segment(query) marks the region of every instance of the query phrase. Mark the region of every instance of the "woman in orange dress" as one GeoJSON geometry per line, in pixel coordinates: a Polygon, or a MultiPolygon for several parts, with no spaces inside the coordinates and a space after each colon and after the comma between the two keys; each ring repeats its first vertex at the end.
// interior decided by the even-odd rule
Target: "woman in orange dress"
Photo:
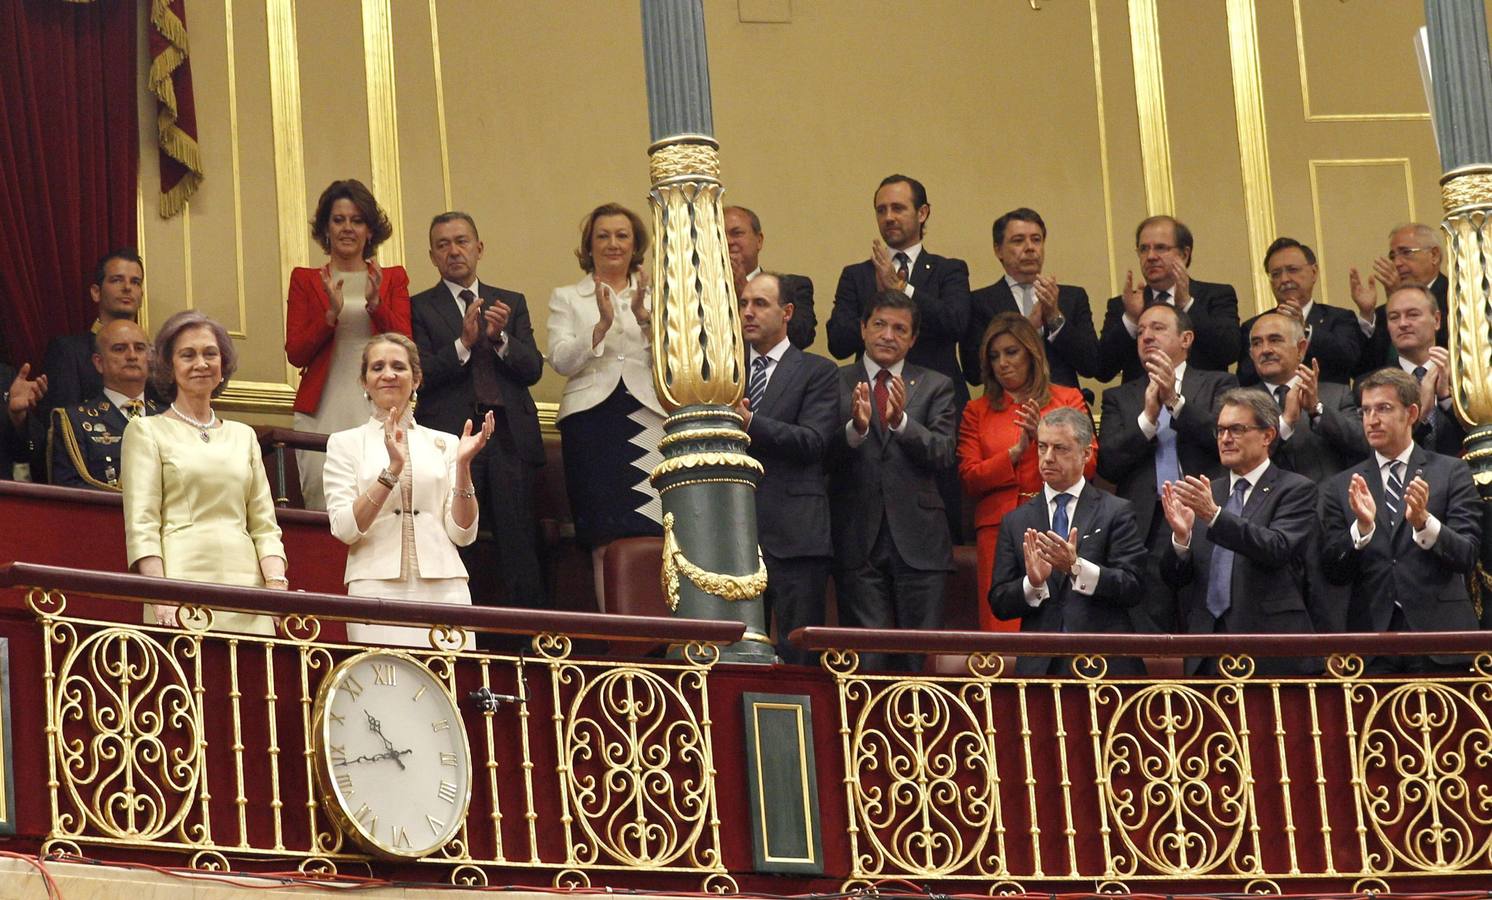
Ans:
{"type": "MultiPolygon", "coordinates": [[[[975,501],[980,621],[983,631],[1019,631],[1020,620],[1003,622],[994,617],[988,602],[999,525],[1005,514],[1036,495],[1042,488],[1036,449],[1036,427],[1042,415],[1063,405],[1090,412],[1079,389],[1052,384],[1042,338],[1033,325],[1018,313],[1002,313],[993,319],[981,339],[980,367],[985,395],[968,403],[961,422],[958,445],[959,474],[965,493],[975,501]]],[[[1096,438],[1084,477],[1093,479],[1097,458],[1096,438]]]]}

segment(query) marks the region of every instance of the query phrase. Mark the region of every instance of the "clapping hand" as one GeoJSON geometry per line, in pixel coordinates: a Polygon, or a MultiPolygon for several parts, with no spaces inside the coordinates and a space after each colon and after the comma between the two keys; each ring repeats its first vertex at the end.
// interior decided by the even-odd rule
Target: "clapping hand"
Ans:
{"type": "Polygon", "coordinates": [[[870,388],[869,384],[865,382],[859,382],[855,387],[852,398],[852,418],[853,426],[859,434],[864,435],[869,431],[872,406],[870,388]]]}
{"type": "Polygon", "coordinates": [[[1016,409],[1016,423],[1019,429],[1017,439],[1013,449],[1013,457],[1012,462],[1018,463],[1030,447],[1034,443],[1041,414],[1040,407],[1033,398],[1029,398],[1016,409]]]}
{"type": "Polygon", "coordinates": [[[1036,532],[1034,537],[1039,551],[1051,570],[1071,574],[1077,560],[1077,548],[1078,532],[1074,527],[1065,538],[1054,531],[1036,532]]]}
{"type": "Polygon", "coordinates": [[[1384,286],[1386,292],[1390,293],[1398,287],[1401,279],[1395,266],[1387,257],[1378,257],[1373,263],[1376,280],[1384,286]]]}
{"type": "Polygon", "coordinates": [[[464,424],[463,431],[458,444],[456,456],[458,465],[463,468],[468,468],[472,460],[485,446],[493,433],[495,426],[494,413],[489,409],[483,418],[480,430],[474,432],[473,424],[471,419],[467,419],[464,424]]]}
{"type": "Polygon", "coordinates": [[[1354,473],[1348,484],[1348,504],[1355,516],[1360,535],[1365,535],[1373,530],[1376,516],[1376,503],[1362,475],[1354,473]]]}
{"type": "Polygon", "coordinates": [[[1132,320],[1137,322],[1144,309],[1144,283],[1136,285],[1132,271],[1127,271],[1124,286],[1121,296],[1124,309],[1124,314],[1132,320]]]}
{"type": "Polygon", "coordinates": [[[734,407],[736,413],[742,417],[742,429],[749,429],[752,417],[752,413],[750,405],[749,397],[743,396],[734,407]]]}
{"type": "Polygon", "coordinates": [[[1053,567],[1041,551],[1039,539],[1041,533],[1034,529],[1027,528],[1023,536],[1023,552],[1026,572],[1026,576],[1031,583],[1038,587],[1045,584],[1052,574],[1053,567]]]}
{"type": "Polygon", "coordinates": [[[885,412],[885,421],[890,428],[894,428],[900,424],[906,404],[906,386],[904,380],[899,376],[892,376],[888,383],[888,397],[885,412]]]}
{"type": "Polygon", "coordinates": [[[613,297],[610,287],[601,280],[599,275],[592,275],[599,318],[593,332],[592,348],[598,345],[604,340],[613,323],[615,314],[613,297]]]}
{"type": "Polygon", "coordinates": [[[1163,510],[1167,523],[1171,526],[1175,542],[1184,546],[1189,546],[1191,534],[1195,521],[1195,513],[1182,502],[1172,482],[1166,482],[1163,486],[1161,501],[1163,510]]]}
{"type": "Polygon", "coordinates": [[[377,310],[381,301],[380,291],[384,276],[383,269],[374,259],[368,259],[366,263],[367,275],[365,290],[365,300],[367,309],[370,314],[377,310]]]}
{"type": "Polygon", "coordinates": [[[637,283],[631,303],[631,311],[639,327],[645,331],[650,327],[651,319],[651,313],[649,305],[650,287],[650,276],[645,268],[637,272],[637,283]]]}
{"type": "Polygon", "coordinates": [[[1377,302],[1377,293],[1372,279],[1364,280],[1357,269],[1354,267],[1349,269],[1349,285],[1353,301],[1359,311],[1359,317],[1366,321],[1374,321],[1377,302]]]}
{"type": "Polygon", "coordinates": [[[395,404],[390,408],[384,421],[384,442],[389,461],[388,469],[396,478],[400,475],[407,461],[403,445],[404,433],[400,423],[404,409],[399,404],[395,404]]]}
{"type": "Polygon", "coordinates": [[[29,378],[31,368],[29,363],[23,363],[15,378],[10,385],[8,407],[7,411],[13,425],[18,429],[22,427],[30,414],[35,411],[47,390],[47,376],[43,374],[34,379],[29,378]]]}
{"type": "Polygon", "coordinates": [[[1449,377],[1450,360],[1448,348],[1440,346],[1432,346],[1429,350],[1429,357],[1435,369],[1435,378],[1425,380],[1433,382],[1434,398],[1438,400],[1448,399],[1451,395],[1449,377]]]}
{"type": "Polygon", "coordinates": [[[1205,476],[1194,476],[1188,475],[1178,481],[1172,483],[1173,490],[1180,502],[1194,513],[1196,517],[1210,523],[1218,513],[1219,508],[1213,499],[1210,480],[1205,476]]]}
{"type": "MultiPolygon", "coordinates": [[[[1303,362],[1296,369],[1297,385],[1287,396],[1287,407],[1289,399],[1295,399],[1297,403],[1296,416],[1303,412],[1309,415],[1319,402],[1319,392],[1320,370],[1318,360],[1313,359],[1308,367],[1303,362]]],[[[1292,426],[1295,420],[1291,419],[1292,426]]]]}
{"type": "Polygon", "coordinates": [[[1058,305],[1059,287],[1055,278],[1046,274],[1039,274],[1033,283],[1033,292],[1036,302],[1032,307],[1030,319],[1039,330],[1061,314],[1058,305]]]}
{"type": "Polygon", "coordinates": [[[1428,522],[1428,497],[1429,489],[1428,484],[1421,475],[1417,474],[1406,486],[1404,493],[1404,520],[1416,530],[1423,529],[1428,522]]]}
{"type": "Polygon", "coordinates": [[[344,280],[339,276],[333,281],[331,266],[329,262],[320,269],[321,280],[329,301],[328,323],[334,326],[344,306],[343,289],[344,280]]]}
{"type": "Polygon", "coordinates": [[[1156,391],[1156,399],[1161,404],[1169,406],[1176,399],[1175,366],[1169,356],[1161,350],[1151,350],[1144,356],[1143,365],[1156,391]]]}
{"type": "Polygon", "coordinates": [[[906,283],[899,275],[891,253],[879,239],[873,241],[871,261],[875,270],[878,290],[904,291],[906,283]]]}
{"type": "Polygon", "coordinates": [[[1172,295],[1176,309],[1185,311],[1191,302],[1189,271],[1180,259],[1172,259],[1167,266],[1174,280],[1172,295]]]}

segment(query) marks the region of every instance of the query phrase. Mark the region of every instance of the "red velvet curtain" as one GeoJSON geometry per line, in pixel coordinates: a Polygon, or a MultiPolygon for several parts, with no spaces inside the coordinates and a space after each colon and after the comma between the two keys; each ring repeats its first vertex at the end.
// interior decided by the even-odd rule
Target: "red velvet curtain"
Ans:
{"type": "Polygon", "coordinates": [[[84,4],[45,0],[0,0],[0,330],[10,362],[39,364],[47,341],[55,335],[85,331],[95,315],[87,291],[96,259],[113,248],[136,244],[136,189],[138,176],[137,59],[138,5],[130,0],[104,0],[84,4]]]}

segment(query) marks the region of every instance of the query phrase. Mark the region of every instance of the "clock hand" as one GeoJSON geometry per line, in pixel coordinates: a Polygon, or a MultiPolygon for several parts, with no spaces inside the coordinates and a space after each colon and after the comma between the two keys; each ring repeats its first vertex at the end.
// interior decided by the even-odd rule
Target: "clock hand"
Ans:
{"type": "Polygon", "coordinates": [[[393,743],[382,733],[380,721],[365,709],[364,711],[369,723],[370,730],[377,734],[386,748],[386,753],[382,754],[382,758],[391,758],[403,769],[407,768],[399,757],[403,754],[413,752],[409,750],[401,751],[395,751],[393,743]]]}
{"type": "Polygon", "coordinates": [[[335,764],[338,766],[344,766],[366,762],[375,762],[387,759],[393,759],[397,761],[399,756],[406,755],[414,752],[410,749],[398,751],[390,750],[385,752],[373,755],[364,755],[335,764]]]}

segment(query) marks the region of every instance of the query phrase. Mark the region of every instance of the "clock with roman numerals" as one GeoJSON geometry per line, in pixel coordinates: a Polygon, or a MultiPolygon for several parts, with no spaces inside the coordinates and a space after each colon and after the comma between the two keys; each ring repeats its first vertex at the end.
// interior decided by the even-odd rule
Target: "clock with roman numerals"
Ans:
{"type": "Polygon", "coordinates": [[[322,683],[313,711],[313,741],[315,766],[324,805],[345,836],[369,852],[386,858],[407,859],[424,857],[438,850],[456,835],[464,820],[470,799],[472,772],[469,744],[457,704],[434,674],[413,655],[400,651],[380,649],[363,652],[338,664],[322,683]]]}

